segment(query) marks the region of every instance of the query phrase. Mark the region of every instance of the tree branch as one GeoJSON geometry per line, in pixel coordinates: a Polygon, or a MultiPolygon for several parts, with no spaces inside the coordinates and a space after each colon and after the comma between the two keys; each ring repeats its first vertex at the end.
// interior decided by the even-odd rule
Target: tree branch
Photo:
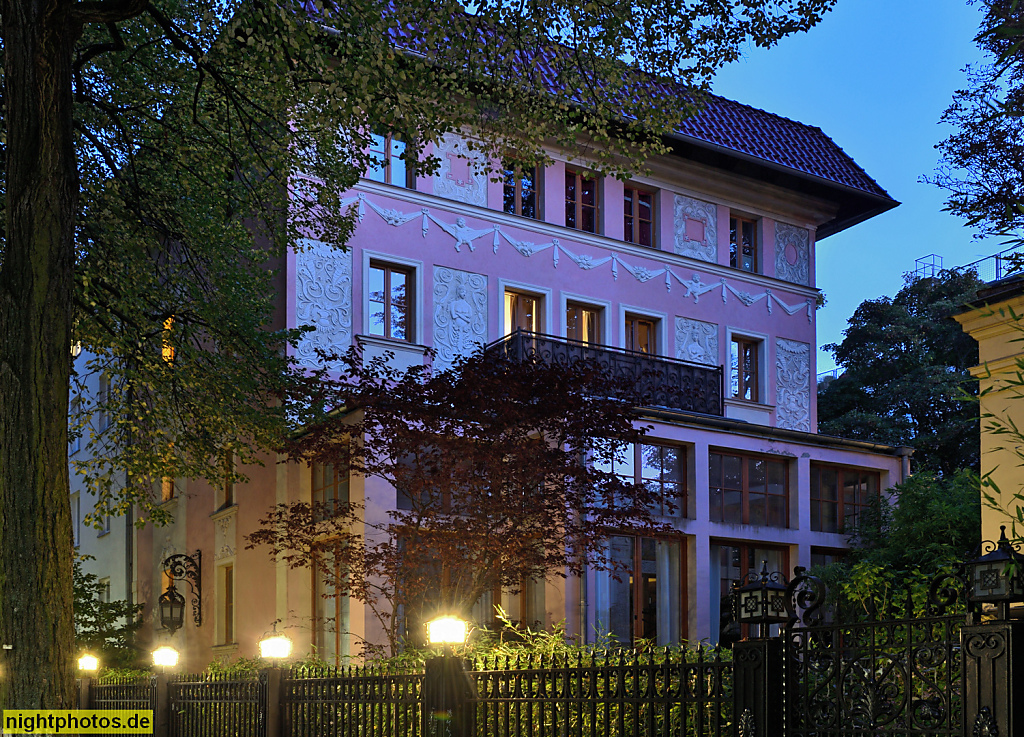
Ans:
{"type": "Polygon", "coordinates": [[[70,17],[75,21],[82,24],[91,23],[117,23],[137,16],[147,9],[149,4],[148,0],[88,0],[74,4],[70,12],[70,17]]]}

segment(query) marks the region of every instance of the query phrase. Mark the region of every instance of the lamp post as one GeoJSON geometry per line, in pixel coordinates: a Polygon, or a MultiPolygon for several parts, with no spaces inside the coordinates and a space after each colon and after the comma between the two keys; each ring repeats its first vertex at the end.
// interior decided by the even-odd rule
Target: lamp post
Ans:
{"type": "Polygon", "coordinates": [[[99,667],[99,661],[97,657],[89,653],[84,653],[78,660],[78,668],[85,674],[95,673],[99,667]]]}
{"type": "Polygon", "coordinates": [[[465,668],[463,661],[454,654],[453,646],[465,644],[469,632],[468,623],[454,616],[441,616],[430,621],[426,624],[428,644],[444,646],[443,654],[426,661],[424,684],[423,732],[426,737],[470,737],[475,734],[474,724],[475,714],[473,709],[476,692],[475,685],[465,668]]]}
{"type": "Polygon", "coordinates": [[[78,660],[78,668],[80,672],[79,685],[79,703],[78,705],[80,709],[89,709],[91,706],[91,690],[92,680],[99,667],[99,661],[97,657],[87,652],[81,655],[78,660]]]}
{"type": "Polygon", "coordinates": [[[771,626],[789,621],[786,603],[788,598],[787,580],[781,572],[769,572],[764,560],[760,573],[752,572],[733,585],[732,602],[736,619],[741,625],[758,626],[758,636],[747,638],[733,645],[734,677],[734,717],[738,733],[763,737],[775,737],[782,734],[783,716],[782,708],[783,698],[782,690],[784,658],[782,638],[769,636],[771,626]]]}
{"type": "Polygon", "coordinates": [[[179,654],[177,650],[169,646],[165,645],[155,649],[152,653],[153,665],[165,671],[168,668],[173,668],[177,666],[179,659],[179,654]]]}

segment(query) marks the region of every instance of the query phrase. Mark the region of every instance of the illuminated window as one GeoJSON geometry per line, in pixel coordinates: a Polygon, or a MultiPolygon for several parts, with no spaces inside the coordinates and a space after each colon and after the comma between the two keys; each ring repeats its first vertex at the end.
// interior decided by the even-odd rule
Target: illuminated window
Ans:
{"type": "Polygon", "coordinates": [[[625,325],[624,340],[626,349],[653,355],[657,355],[656,338],[656,320],[646,317],[627,314],[625,318],[625,325]]]}
{"type": "Polygon", "coordinates": [[[505,335],[511,334],[518,329],[536,333],[542,332],[542,324],[540,313],[542,302],[541,298],[532,295],[511,290],[506,290],[504,297],[505,301],[505,335]]]}
{"type": "Polygon", "coordinates": [[[566,310],[566,338],[576,340],[590,344],[601,344],[601,308],[567,301],[566,310]]]}

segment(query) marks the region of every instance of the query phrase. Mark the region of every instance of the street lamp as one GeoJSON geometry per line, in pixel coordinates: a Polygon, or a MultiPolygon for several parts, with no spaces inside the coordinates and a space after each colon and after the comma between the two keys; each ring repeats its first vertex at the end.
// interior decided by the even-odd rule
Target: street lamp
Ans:
{"type": "Polygon", "coordinates": [[[969,598],[974,603],[996,605],[999,619],[1008,619],[1010,604],[1024,601],[1024,555],[1017,551],[1018,546],[1010,543],[1005,534],[1005,526],[1001,526],[1000,538],[997,542],[986,541],[982,543],[982,551],[990,551],[965,563],[969,584],[969,598]]]}
{"type": "Polygon", "coordinates": [[[766,627],[775,624],[783,624],[789,620],[786,604],[787,580],[781,572],[768,572],[767,562],[763,561],[761,573],[750,573],[732,586],[737,623],[751,625],[755,624],[760,626],[762,635],[767,631],[766,627]]]}
{"type": "Polygon", "coordinates": [[[164,645],[156,649],[152,652],[153,662],[155,666],[162,668],[172,668],[177,666],[179,658],[179,652],[172,647],[164,645]]]}
{"type": "Polygon", "coordinates": [[[277,661],[282,660],[290,656],[292,649],[292,640],[283,634],[277,634],[276,629],[277,621],[274,621],[272,632],[258,642],[260,657],[277,661]]]}
{"type": "Polygon", "coordinates": [[[432,645],[444,645],[449,646],[465,644],[468,637],[468,622],[453,616],[440,616],[426,623],[428,643],[432,645]]]}
{"type": "Polygon", "coordinates": [[[84,653],[78,660],[78,666],[79,670],[89,673],[97,671],[99,667],[99,661],[97,657],[88,653],[84,653]]]}
{"type": "Polygon", "coordinates": [[[473,705],[476,695],[475,684],[466,671],[463,660],[453,654],[452,646],[465,644],[469,633],[469,623],[454,616],[441,616],[426,623],[427,639],[431,645],[444,645],[444,655],[426,660],[423,687],[423,734],[427,737],[470,737],[476,733],[474,728],[475,716],[473,705]]]}

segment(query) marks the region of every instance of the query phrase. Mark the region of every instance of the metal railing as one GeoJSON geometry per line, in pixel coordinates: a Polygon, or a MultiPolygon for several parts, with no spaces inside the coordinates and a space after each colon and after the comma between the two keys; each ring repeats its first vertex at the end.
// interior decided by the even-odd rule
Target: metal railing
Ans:
{"type": "Polygon", "coordinates": [[[168,684],[169,718],[169,732],[172,737],[266,737],[267,673],[263,670],[258,677],[245,679],[217,674],[181,675],[170,680],[168,684]]]}
{"type": "Polygon", "coordinates": [[[1019,245],[975,261],[960,267],[962,271],[974,270],[982,281],[991,282],[1024,270],[1024,251],[1019,245]]]}
{"type": "Polygon", "coordinates": [[[423,673],[398,673],[370,666],[339,668],[294,668],[282,679],[283,734],[293,737],[418,737],[421,732],[421,696],[423,673]]]}
{"type": "Polygon", "coordinates": [[[690,735],[705,737],[732,735],[732,664],[715,652],[709,655],[678,650],[661,649],[647,652],[580,653],[574,656],[537,656],[488,658],[475,662],[470,673],[476,683],[475,723],[477,735],[499,737],[630,737],[636,735],[690,735]]]}
{"type": "Polygon", "coordinates": [[[486,346],[485,353],[515,361],[535,360],[550,365],[567,365],[577,361],[593,362],[614,378],[621,379],[629,389],[623,391],[622,398],[637,402],[637,406],[660,407],[722,416],[723,372],[722,367],[687,362],[677,359],[539,333],[519,330],[486,346]]]}

